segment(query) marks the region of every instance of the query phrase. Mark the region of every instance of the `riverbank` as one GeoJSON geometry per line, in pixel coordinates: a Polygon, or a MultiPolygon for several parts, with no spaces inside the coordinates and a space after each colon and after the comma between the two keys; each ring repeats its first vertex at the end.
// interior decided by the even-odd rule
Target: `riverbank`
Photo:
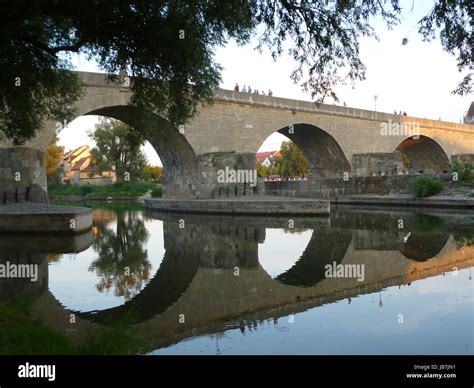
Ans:
{"type": "Polygon", "coordinates": [[[154,198],[149,194],[145,194],[144,196],[138,197],[90,197],[78,195],[56,196],[49,196],[50,202],[62,204],[63,203],[73,203],[79,205],[86,203],[111,204],[109,203],[144,203],[144,200],[148,198],[154,198]]]}
{"type": "Polygon", "coordinates": [[[81,341],[73,340],[62,332],[39,321],[35,314],[32,302],[27,300],[18,300],[13,302],[0,302],[0,345],[0,355],[121,355],[140,354],[145,345],[144,334],[134,324],[134,318],[132,314],[109,320],[106,324],[92,328],[81,341]]]}
{"type": "Polygon", "coordinates": [[[445,209],[449,208],[462,209],[474,209],[474,197],[462,196],[453,196],[439,195],[422,198],[418,198],[412,195],[407,194],[387,195],[381,195],[366,194],[362,195],[338,196],[331,200],[331,203],[336,204],[380,206],[401,207],[412,207],[435,208],[440,208],[445,209]]]}
{"type": "Polygon", "coordinates": [[[53,201],[61,201],[82,202],[86,201],[119,202],[133,202],[143,200],[146,198],[154,198],[162,196],[162,186],[158,184],[141,182],[132,183],[130,182],[122,182],[109,185],[59,185],[51,186],[48,190],[49,199],[53,201]]]}
{"type": "Polygon", "coordinates": [[[451,196],[441,195],[422,198],[417,198],[412,195],[405,194],[389,195],[356,195],[335,197],[330,200],[322,199],[292,198],[277,196],[253,196],[235,197],[231,199],[200,199],[178,200],[151,198],[149,193],[145,197],[131,199],[118,197],[102,200],[95,200],[80,196],[68,201],[52,199],[53,204],[36,204],[32,203],[14,204],[0,206],[0,233],[15,233],[26,234],[30,233],[71,235],[83,233],[92,228],[91,208],[107,206],[113,207],[122,206],[143,208],[163,212],[191,213],[200,214],[244,215],[255,216],[263,215],[280,216],[329,216],[331,212],[331,206],[354,206],[362,208],[382,209],[393,208],[407,208],[474,211],[474,198],[466,196],[451,196]]]}

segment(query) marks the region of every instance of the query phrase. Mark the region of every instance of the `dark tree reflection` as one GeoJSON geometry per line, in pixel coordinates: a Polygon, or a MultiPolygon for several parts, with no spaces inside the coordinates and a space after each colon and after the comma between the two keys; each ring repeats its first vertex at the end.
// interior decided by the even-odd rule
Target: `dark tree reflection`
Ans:
{"type": "MultiPolygon", "coordinates": [[[[104,222],[100,214],[94,220],[94,232],[95,236],[93,247],[98,254],[98,258],[91,263],[89,270],[94,272],[101,278],[96,287],[101,292],[113,289],[116,296],[124,297],[128,301],[141,291],[150,276],[151,264],[148,260],[148,254],[144,246],[148,239],[149,235],[142,216],[140,212],[128,210],[116,211],[115,227],[110,221],[104,222]]],[[[103,218],[108,218],[105,213],[103,218]]]]}

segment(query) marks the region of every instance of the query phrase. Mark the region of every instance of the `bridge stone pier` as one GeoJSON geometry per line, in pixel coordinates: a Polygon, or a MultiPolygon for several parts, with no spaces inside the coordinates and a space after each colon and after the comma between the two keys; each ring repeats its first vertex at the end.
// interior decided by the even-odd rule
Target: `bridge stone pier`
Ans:
{"type": "MultiPolygon", "coordinates": [[[[226,197],[258,194],[263,191],[261,181],[255,189],[246,182],[218,182],[218,171],[227,168],[237,170],[255,170],[255,153],[269,135],[275,132],[281,133],[296,143],[308,160],[312,168],[311,180],[353,178],[367,176],[376,176],[444,173],[450,171],[452,160],[474,160],[474,126],[323,104],[216,89],[213,105],[199,106],[197,115],[183,128],[173,128],[158,112],[150,112],[146,118],[138,117],[136,109],[129,104],[131,95],[130,89],[112,81],[104,74],[77,72],[84,84],[84,96],[76,103],[77,115],[101,115],[118,119],[140,130],[156,150],[164,165],[163,193],[165,198],[180,199],[226,197]]],[[[27,201],[46,201],[46,195],[36,194],[30,197],[25,191],[47,191],[46,178],[44,171],[44,152],[55,136],[58,123],[49,120],[33,139],[20,148],[6,141],[0,142],[0,203],[27,201]],[[19,180],[17,172],[21,172],[19,180]]]]}

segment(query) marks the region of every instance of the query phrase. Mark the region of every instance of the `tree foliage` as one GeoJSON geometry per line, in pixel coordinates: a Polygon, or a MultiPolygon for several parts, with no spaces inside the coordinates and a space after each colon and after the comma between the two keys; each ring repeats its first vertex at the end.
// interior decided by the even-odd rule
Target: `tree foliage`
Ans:
{"type": "Polygon", "coordinates": [[[163,168],[164,167],[147,165],[148,166],[145,166],[143,170],[142,179],[146,181],[150,181],[160,183],[163,181],[163,168]]]}
{"type": "Polygon", "coordinates": [[[96,142],[96,147],[92,149],[91,153],[94,161],[100,172],[106,169],[115,168],[118,182],[129,176],[130,181],[135,181],[141,176],[143,169],[147,163],[146,157],[140,148],[144,143],[144,139],[139,133],[129,126],[117,120],[109,119],[101,119],[94,132],[88,135],[96,142]]]}
{"type": "Polygon", "coordinates": [[[64,153],[64,147],[57,144],[57,138],[47,147],[45,158],[46,162],[46,168],[48,183],[58,183],[60,180],[60,176],[63,170],[59,166],[62,156],[64,153]]]}
{"type": "Polygon", "coordinates": [[[266,177],[277,174],[277,171],[272,167],[274,166],[263,166],[261,162],[257,160],[256,165],[256,169],[258,177],[266,177]]]}
{"type": "Polygon", "coordinates": [[[286,141],[281,144],[279,155],[273,158],[271,166],[263,166],[261,162],[257,160],[256,167],[257,173],[259,177],[266,177],[274,175],[277,175],[281,177],[300,177],[309,176],[311,173],[311,168],[308,161],[298,147],[291,141],[286,141]]]}
{"type": "Polygon", "coordinates": [[[420,20],[418,24],[418,30],[425,41],[430,41],[436,38],[436,33],[439,32],[440,40],[443,48],[449,53],[456,56],[457,65],[459,72],[469,69],[469,73],[465,76],[453,92],[453,94],[466,95],[473,92],[474,76],[472,71],[474,58],[473,53],[474,40],[473,31],[473,16],[474,8],[472,4],[472,0],[439,0],[434,2],[433,6],[429,13],[420,20]]]}
{"type": "MultiPolygon", "coordinates": [[[[81,53],[94,60],[109,74],[116,74],[124,67],[132,77],[132,103],[143,111],[157,111],[175,125],[183,123],[194,114],[199,100],[210,100],[213,88],[219,85],[221,67],[212,59],[215,48],[223,45],[231,38],[242,44],[248,42],[252,35],[261,31],[258,47],[268,46],[274,59],[282,54],[287,43],[296,65],[290,77],[319,100],[327,96],[335,97],[334,88],[337,84],[365,79],[365,68],[359,57],[359,38],[376,35],[370,24],[374,18],[382,18],[390,28],[401,21],[400,0],[361,1],[335,0],[323,1],[301,0],[237,0],[233,1],[211,0],[83,0],[79,1],[61,0],[13,0],[0,2],[0,129],[17,145],[32,137],[46,118],[62,121],[74,117],[73,103],[80,97],[80,87],[77,76],[65,69],[71,69],[70,54],[81,53]]],[[[457,56],[459,71],[467,69],[472,59],[472,32],[470,28],[469,0],[435,0],[433,9],[419,23],[419,33],[429,41],[439,32],[441,43],[446,51],[457,56]]],[[[472,90],[472,77],[468,74],[455,92],[462,93],[472,90]]]]}
{"type": "Polygon", "coordinates": [[[89,270],[96,273],[100,280],[96,287],[101,292],[106,292],[112,289],[115,295],[129,300],[139,293],[150,277],[151,266],[145,246],[149,236],[143,220],[139,213],[132,211],[118,211],[115,231],[99,221],[95,224],[99,233],[92,244],[99,257],[91,263],[89,270]]]}
{"type": "Polygon", "coordinates": [[[275,158],[274,162],[274,166],[279,175],[283,177],[308,176],[311,172],[310,166],[308,162],[302,153],[296,145],[292,141],[282,142],[280,153],[281,155],[275,158]]]}

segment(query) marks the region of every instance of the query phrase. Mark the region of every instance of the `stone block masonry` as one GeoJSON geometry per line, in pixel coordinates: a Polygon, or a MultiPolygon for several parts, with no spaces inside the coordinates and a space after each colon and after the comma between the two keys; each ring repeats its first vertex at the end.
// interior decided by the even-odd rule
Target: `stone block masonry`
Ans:
{"type": "Polygon", "coordinates": [[[472,164],[474,167],[474,153],[470,153],[472,154],[467,154],[453,155],[452,160],[453,163],[470,164],[472,164]]]}
{"type": "Polygon", "coordinates": [[[245,176],[249,177],[253,172],[256,177],[255,160],[255,154],[250,153],[240,154],[233,152],[215,152],[198,156],[199,168],[202,175],[200,198],[228,198],[244,196],[251,196],[262,193],[263,189],[263,181],[253,182],[249,181],[221,181],[220,177],[222,172],[230,171],[239,172],[246,172],[245,176]]]}
{"type": "Polygon", "coordinates": [[[403,165],[403,157],[402,153],[373,153],[369,154],[354,154],[352,161],[354,176],[395,176],[407,174],[408,172],[403,165]]]}
{"type": "MultiPolygon", "coordinates": [[[[353,177],[346,181],[343,179],[320,179],[301,181],[275,181],[265,182],[265,194],[271,195],[302,198],[317,198],[332,199],[340,196],[370,194],[377,195],[402,194],[411,193],[411,189],[414,176],[406,175],[400,176],[381,176],[353,177]]],[[[437,178],[441,178],[446,186],[456,186],[458,182],[453,182],[451,174],[437,175],[437,178]]]]}
{"type": "Polygon", "coordinates": [[[30,202],[37,203],[44,203],[48,202],[46,187],[46,180],[45,157],[43,152],[31,148],[21,147],[10,148],[0,148],[0,205],[18,203],[30,202]]]}

